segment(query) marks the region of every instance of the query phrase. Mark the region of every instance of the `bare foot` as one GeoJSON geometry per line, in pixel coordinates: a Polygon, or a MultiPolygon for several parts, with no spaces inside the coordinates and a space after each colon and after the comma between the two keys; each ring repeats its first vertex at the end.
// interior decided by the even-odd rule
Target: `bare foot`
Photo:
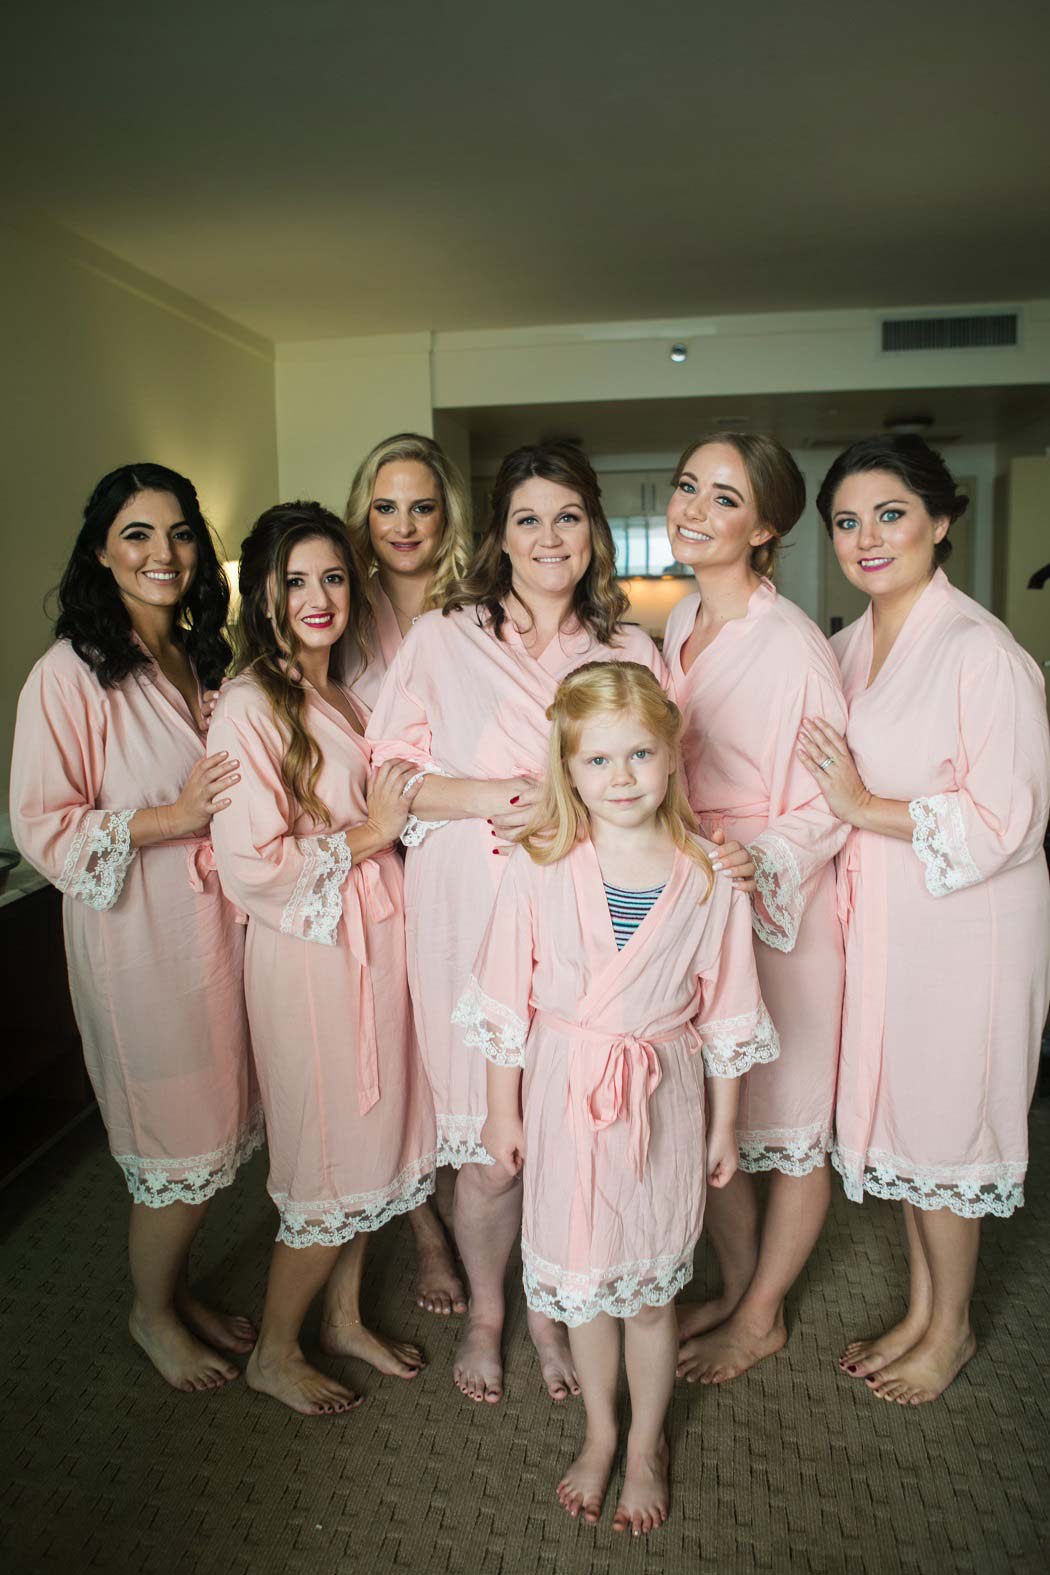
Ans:
{"type": "Polygon", "coordinates": [[[564,1325],[538,1314],[530,1313],[528,1317],[528,1327],[540,1364],[542,1377],[551,1398],[557,1402],[563,1402],[569,1395],[578,1396],[581,1391],[574,1367],[566,1329],[564,1325]]]}
{"type": "Polygon", "coordinates": [[[414,1289],[416,1305],[425,1310],[446,1317],[453,1313],[462,1314],[468,1309],[463,1283],[456,1270],[452,1253],[441,1226],[436,1221],[438,1233],[423,1240],[417,1240],[417,1263],[414,1289]]]}
{"type": "Polygon", "coordinates": [[[968,1327],[965,1332],[951,1339],[940,1339],[930,1331],[904,1355],[867,1380],[869,1386],[879,1398],[903,1405],[917,1405],[936,1400],[952,1382],[964,1366],[975,1354],[977,1347],[973,1332],[968,1327]]]}
{"type": "Polygon", "coordinates": [[[134,1304],[129,1317],[129,1331],[132,1339],[143,1351],[166,1382],[174,1388],[184,1392],[202,1391],[220,1388],[237,1377],[239,1373],[237,1366],[197,1339],[180,1321],[173,1311],[162,1315],[149,1314],[134,1304]]]}
{"type": "Polygon", "coordinates": [[[691,1383],[715,1384],[728,1381],[741,1375],[762,1360],[775,1354],[787,1343],[787,1331],[783,1323],[775,1324],[772,1329],[761,1331],[734,1316],[721,1326],[705,1335],[692,1338],[681,1345],[676,1373],[691,1383]]]}
{"type": "Polygon", "coordinates": [[[323,1351],[332,1356],[357,1358],[368,1363],[383,1375],[408,1379],[415,1378],[426,1364],[425,1359],[419,1349],[410,1343],[395,1341],[381,1336],[364,1326],[360,1321],[330,1323],[325,1319],[321,1325],[320,1344],[323,1351]]]}
{"type": "Polygon", "coordinates": [[[502,1324],[484,1321],[469,1313],[455,1354],[453,1374],[455,1384],[466,1397],[478,1402],[497,1403],[503,1396],[503,1378],[501,1354],[502,1324]]]}
{"type": "Polygon", "coordinates": [[[360,1404],[362,1398],[312,1366],[297,1348],[272,1357],[261,1354],[258,1344],[250,1357],[245,1373],[247,1383],[253,1390],[273,1397],[300,1414],[310,1416],[331,1416],[346,1413],[360,1404]]]}
{"type": "Polygon", "coordinates": [[[613,1530],[620,1532],[630,1530],[634,1536],[646,1534],[662,1525],[669,1514],[669,1487],[668,1478],[669,1454],[666,1442],[662,1441],[655,1453],[632,1453],[629,1438],[623,1487],[613,1520],[613,1530]]]}
{"type": "Polygon", "coordinates": [[[570,1517],[575,1519],[582,1513],[585,1523],[593,1525],[598,1523],[616,1450],[616,1436],[606,1439],[588,1439],[580,1453],[567,1470],[556,1489],[557,1498],[570,1517]]]}
{"type": "Polygon", "coordinates": [[[700,1303],[678,1303],[676,1307],[679,1341],[683,1342],[695,1336],[703,1334],[722,1324],[731,1316],[739,1302],[739,1297],[735,1298],[723,1292],[719,1296],[700,1303]]]}
{"type": "Polygon", "coordinates": [[[882,1370],[901,1357],[921,1340],[928,1328],[929,1318],[914,1317],[910,1314],[881,1335],[865,1340],[851,1342],[844,1350],[839,1360],[840,1369],[855,1377],[862,1378],[882,1370]]]}
{"type": "Polygon", "coordinates": [[[257,1337],[255,1328],[247,1317],[222,1312],[212,1308],[187,1291],[177,1293],[176,1302],[178,1313],[188,1327],[210,1346],[222,1351],[247,1355],[254,1347],[257,1337]]]}

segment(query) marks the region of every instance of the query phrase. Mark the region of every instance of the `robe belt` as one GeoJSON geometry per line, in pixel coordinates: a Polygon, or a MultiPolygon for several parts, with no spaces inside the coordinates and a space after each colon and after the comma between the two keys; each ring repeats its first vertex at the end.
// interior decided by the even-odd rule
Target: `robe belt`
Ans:
{"type": "Polygon", "coordinates": [[[836,911],[845,935],[847,951],[847,983],[843,1009],[843,1044],[848,1047],[848,1062],[844,1060],[839,1083],[849,1086],[851,1100],[864,1111],[866,1130],[861,1136],[860,1151],[865,1153],[870,1143],[881,1079],[884,1049],[887,973],[886,956],[888,941],[886,883],[886,839],[874,833],[854,829],[838,855],[836,873],[836,911]]]}
{"type": "Polygon", "coordinates": [[[672,1042],[689,1033],[698,1049],[701,1041],[689,1016],[659,1033],[640,1036],[625,1034],[598,1025],[580,1024],[541,1009],[534,1020],[567,1035],[573,1043],[568,1079],[569,1104],[576,1149],[577,1195],[589,1228],[593,1215],[595,1176],[593,1135],[623,1119],[628,1129],[628,1151],[633,1171],[640,1182],[645,1177],[650,1137],[649,1101],[663,1077],[655,1047],[672,1042]]]}
{"type": "MultiPolygon", "coordinates": [[[[217,867],[211,838],[185,838],[173,840],[165,846],[184,846],[186,850],[186,863],[188,883],[191,889],[200,894],[205,893],[207,877],[216,872],[217,867]]],[[[228,903],[233,911],[234,922],[243,926],[247,925],[248,915],[233,903],[228,903]]]]}
{"type": "Polygon", "coordinates": [[[715,832],[725,829],[727,822],[749,819],[762,819],[768,821],[770,814],[770,801],[766,799],[757,803],[722,809],[703,809],[695,811],[703,832],[711,839],[715,832]]]}
{"type": "Polygon", "coordinates": [[[397,910],[382,880],[382,863],[385,858],[397,859],[397,855],[391,852],[353,864],[344,885],[343,916],[350,952],[362,970],[357,1028],[358,1109],[363,1116],[380,1100],[379,1039],[376,1018],[376,1002],[368,954],[366,921],[381,923],[393,918],[397,910]]]}

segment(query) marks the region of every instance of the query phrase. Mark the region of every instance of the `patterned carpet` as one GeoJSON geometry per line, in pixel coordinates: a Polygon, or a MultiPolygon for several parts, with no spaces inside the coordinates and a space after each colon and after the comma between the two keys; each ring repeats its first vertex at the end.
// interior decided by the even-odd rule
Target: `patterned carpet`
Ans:
{"type": "MultiPolygon", "coordinates": [[[[583,1432],[579,1403],[555,1408],[542,1392],[518,1297],[508,1336],[509,1390],[500,1408],[469,1406],[451,1386],[453,1329],[417,1311],[408,1296],[412,1240],[403,1223],[388,1230],[374,1254],[366,1289],[372,1320],[425,1346],[432,1366],[413,1384],[381,1379],[350,1362],[345,1375],[369,1395],[363,1408],[344,1420],[302,1420],[237,1383],[216,1396],[183,1396],[170,1392],[126,1340],[123,1185],[96,1126],[83,1127],[0,1195],[0,1324],[6,1361],[1,1389],[0,1524],[5,1570],[21,1575],[79,1570],[128,1575],[339,1575],[359,1571],[443,1575],[591,1575],[624,1569],[647,1575],[753,1572],[974,1572],[1047,1570],[1046,1488],[1050,1449],[1050,1099],[1035,1112],[1028,1206],[1013,1220],[987,1226],[975,1305],[980,1352],[943,1402],[911,1411],[877,1401],[835,1368],[845,1338],[879,1328],[896,1313],[904,1264],[890,1205],[846,1205],[838,1186],[830,1225],[790,1306],[793,1336],[786,1351],[737,1383],[716,1390],[678,1389],[672,1413],[673,1507],[670,1522],[645,1543],[613,1536],[610,1509],[597,1531],[566,1519],[552,1489],[583,1432]]],[[[273,1229],[261,1155],[213,1208],[196,1267],[206,1293],[225,1306],[258,1314],[273,1229]]]]}

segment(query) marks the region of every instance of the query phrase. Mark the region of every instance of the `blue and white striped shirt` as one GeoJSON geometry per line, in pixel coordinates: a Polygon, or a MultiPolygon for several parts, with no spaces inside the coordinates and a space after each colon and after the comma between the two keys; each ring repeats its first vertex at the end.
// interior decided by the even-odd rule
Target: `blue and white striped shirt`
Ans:
{"type": "Polygon", "coordinates": [[[664,889],[664,885],[642,891],[621,889],[603,882],[617,947],[620,951],[638,928],[657,900],[664,889]]]}

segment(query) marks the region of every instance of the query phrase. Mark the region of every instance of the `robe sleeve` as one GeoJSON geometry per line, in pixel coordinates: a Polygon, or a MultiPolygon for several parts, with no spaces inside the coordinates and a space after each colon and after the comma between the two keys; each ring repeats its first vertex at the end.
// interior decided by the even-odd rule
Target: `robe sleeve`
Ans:
{"type": "Polygon", "coordinates": [[[770,810],[768,826],[748,845],[755,868],[756,889],[752,899],[752,921],[755,933],[770,947],[789,953],[795,946],[809,891],[823,868],[842,848],[851,828],[832,813],[816,781],[797,756],[798,733],[805,716],[824,718],[836,731],[845,734],[847,718],[844,696],[834,677],[811,666],[793,692],[779,697],[770,720],[774,733],[767,758],[770,810]]]}
{"type": "Polygon", "coordinates": [[[13,837],[26,859],[61,891],[97,910],[109,910],[118,900],[136,851],[131,848],[130,823],[137,808],[97,809],[105,766],[105,724],[98,687],[89,671],[59,675],[46,657],[32,672],[19,698],[12,761],[10,812],[13,837]]]}
{"type": "Polygon", "coordinates": [[[230,791],[231,804],[212,818],[211,831],[219,879],[229,900],[256,921],[281,933],[319,944],[336,946],[343,909],[343,891],[352,865],[345,830],[300,837],[293,834],[294,811],[280,773],[282,744],[278,731],[266,718],[231,713],[223,699],[210,728],[208,744],[212,753],[225,749],[240,762],[240,780],[230,791]]]}
{"type": "MultiPolygon", "coordinates": [[[[419,768],[409,782],[413,786],[423,774],[449,775],[431,758],[432,739],[425,698],[425,686],[418,680],[417,663],[419,637],[411,630],[401,645],[384,679],[366,730],[366,735],[372,746],[372,763],[374,769],[394,759],[413,763],[419,768]]],[[[406,848],[419,845],[429,833],[449,824],[446,820],[425,821],[411,814],[399,839],[406,848]]]]}
{"type": "Polygon", "coordinates": [[[528,855],[519,849],[510,856],[470,981],[453,1010],[452,1022],[463,1029],[466,1045],[480,1049],[489,1061],[502,1066],[523,1067],[531,1010],[531,994],[534,963],[532,907],[526,884],[528,855]]]}
{"type": "Polygon", "coordinates": [[[701,1041],[706,1075],[731,1078],[740,1077],[752,1067],[778,1059],[780,1048],[778,1035],[762,999],[755,961],[748,899],[741,893],[732,891],[730,910],[716,960],[700,973],[700,1008],[695,1022],[701,1041]]]}
{"type": "Polygon", "coordinates": [[[959,750],[954,764],[955,790],[912,800],[908,805],[913,825],[912,847],[924,866],[926,888],[932,896],[946,896],[1028,861],[1040,852],[1050,806],[1050,744],[1041,676],[1018,654],[997,647],[990,662],[970,678],[964,668],[959,693],[959,750]]]}

